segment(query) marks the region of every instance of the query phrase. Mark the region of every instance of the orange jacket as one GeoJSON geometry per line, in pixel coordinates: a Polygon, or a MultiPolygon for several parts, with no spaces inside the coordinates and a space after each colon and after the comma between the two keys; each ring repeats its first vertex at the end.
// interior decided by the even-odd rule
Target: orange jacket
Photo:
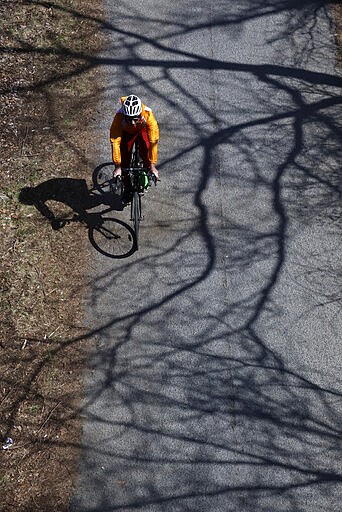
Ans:
{"type": "MultiPolygon", "coordinates": [[[[121,108],[116,112],[110,130],[110,139],[112,147],[112,154],[113,162],[117,165],[121,165],[121,155],[120,146],[122,134],[124,132],[134,134],[140,131],[146,126],[149,142],[150,142],[149,155],[150,164],[156,164],[158,159],[158,151],[159,129],[158,124],[151,109],[142,103],[142,111],[139,122],[134,126],[133,126],[126,122],[123,112],[121,108]]],[[[122,96],[121,101],[122,103],[127,98],[122,96]]]]}

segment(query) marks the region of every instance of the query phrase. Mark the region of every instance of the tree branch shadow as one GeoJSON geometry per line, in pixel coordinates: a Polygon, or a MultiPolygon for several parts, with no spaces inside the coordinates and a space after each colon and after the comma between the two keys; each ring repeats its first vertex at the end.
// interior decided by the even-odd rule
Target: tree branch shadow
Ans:
{"type": "MultiPolygon", "coordinates": [[[[103,313],[86,334],[58,346],[53,355],[73,343],[92,338],[101,340],[92,359],[94,375],[82,412],[99,432],[100,444],[88,434],[83,461],[95,487],[102,491],[101,502],[86,510],[157,509],[199,510],[200,505],[215,511],[223,496],[229,510],[268,510],[270,498],[276,510],[305,510],[301,497],[318,497],[315,508],[334,500],[342,478],[337,462],[339,452],[341,383],[334,368],[306,368],[306,361],[294,361],[281,343],[275,344],[272,336],[279,336],[293,348],[297,340],[286,333],[288,326],[282,296],[291,292],[307,272],[317,309],[326,298],[341,301],[337,288],[329,297],[319,287],[328,275],[337,275],[336,260],[329,266],[320,252],[314,264],[303,243],[300,267],[293,283],[289,267],[295,242],[294,226],[320,217],[334,231],[340,216],[341,185],[338,170],[340,121],[336,116],[342,80],[338,75],[287,65],[228,62],[171,47],[170,38],[209,29],[211,24],[171,21],[169,32],[166,20],[153,20],[168,29],[160,38],[144,36],[108,23],[102,26],[116,37],[133,38],[133,43],[127,43],[128,57],[89,57],[62,50],[63,57],[83,59],[86,64],[77,73],[93,65],[124,69],[125,77],[151,92],[180,117],[196,136],[167,155],[161,168],[180,166],[189,156],[199,163],[195,190],[184,190],[179,204],[191,194],[192,208],[170,221],[172,229],[164,228],[170,238],[163,248],[151,244],[152,253],[139,255],[116,268],[106,268],[91,283],[92,293],[89,302],[95,313],[103,313]],[[257,113],[246,111],[246,119],[229,125],[227,111],[215,116],[196,92],[191,92],[175,73],[180,70],[230,73],[251,79],[275,96],[259,97],[257,113]],[[133,271],[135,275],[136,308],[130,308],[130,289],[120,298],[121,306],[116,311],[101,312],[103,299],[118,281],[128,280],[133,271]],[[161,78],[182,98],[180,104],[147,80],[141,68],[160,70],[161,78]],[[123,482],[144,470],[149,478],[141,476],[138,489],[126,494],[117,487],[118,473],[123,482]],[[164,58],[141,58],[140,47],[147,44],[164,58]],[[240,161],[242,169],[232,169],[224,162],[231,150],[240,161]],[[220,197],[213,207],[206,197],[214,181],[220,197]],[[264,210],[251,212],[256,193],[266,200],[264,210]],[[195,103],[209,125],[203,128],[191,106],[195,103]],[[276,129],[283,145],[267,140],[276,129]],[[164,278],[164,293],[159,294],[155,283],[164,278]],[[313,124],[321,129],[314,138],[308,127],[313,124]],[[261,152],[274,166],[264,169],[261,152]],[[149,300],[144,302],[146,281],[150,283],[149,300]],[[117,491],[117,503],[110,503],[113,486],[117,491]],[[222,289],[215,284],[218,270],[222,276],[222,289]],[[107,417],[107,407],[115,409],[116,417],[107,417]],[[106,461],[102,472],[97,472],[98,460],[106,461]],[[182,487],[172,476],[180,471],[182,487]],[[203,302],[208,301],[207,313],[203,318],[203,302]],[[282,320],[285,333],[275,328],[282,320]],[[281,104],[277,104],[276,94],[281,94],[281,104]],[[182,107],[186,97],[191,107],[182,107]],[[174,279],[175,268],[180,278],[174,279]]],[[[225,28],[276,13],[294,11],[297,2],[261,2],[242,2],[237,14],[215,19],[212,26],[225,28]]],[[[280,32],[277,41],[298,31],[309,34],[316,26],[315,16],[307,20],[304,13],[325,7],[326,2],[303,2],[298,19],[280,32]]],[[[75,497],[74,511],[86,506],[88,495],[75,497]]],[[[42,369],[40,365],[25,385],[26,391],[42,369]]],[[[304,52],[295,62],[305,63],[308,55],[304,52]]],[[[40,88],[53,83],[49,80],[36,86],[40,88]]],[[[306,293],[293,299],[300,303],[306,293]]],[[[140,23],[152,23],[144,17],[140,23]]]]}

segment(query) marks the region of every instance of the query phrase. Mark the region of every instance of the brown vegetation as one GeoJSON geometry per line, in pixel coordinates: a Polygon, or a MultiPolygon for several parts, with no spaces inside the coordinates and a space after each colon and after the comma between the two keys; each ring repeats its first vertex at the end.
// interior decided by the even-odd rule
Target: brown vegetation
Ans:
{"type": "Polygon", "coordinates": [[[97,84],[101,82],[99,71],[91,67],[91,57],[99,51],[104,42],[99,27],[101,2],[58,0],[52,3],[6,0],[0,7],[3,52],[0,71],[1,89],[1,176],[0,203],[2,250],[0,276],[1,290],[0,372],[1,454],[0,478],[1,492],[0,511],[66,510],[74,475],[81,430],[79,408],[82,391],[82,374],[87,348],[82,338],[83,330],[82,304],[85,286],[85,269],[88,244],[85,231],[74,223],[60,231],[53,231],[49,223],[33,207],[19,204],[18,193],[22,187],[36,185],[52,177],[90,178],[92,169],[91,154],[96,143],[94,134],[89,126],[96,110],[97,84]],[[7,450],[1,449],[9,436],[14,444],[7,450]]]}
{"type": "Polygon", "coordinates": [[[332,10],[334,17],[336,30],[335,31],[335,35],[337,42],[337,46],[338,50],[337,55],[337,60],[340,68],[342,68],[342,4],[339,2],[332,4],[332,10]]]}

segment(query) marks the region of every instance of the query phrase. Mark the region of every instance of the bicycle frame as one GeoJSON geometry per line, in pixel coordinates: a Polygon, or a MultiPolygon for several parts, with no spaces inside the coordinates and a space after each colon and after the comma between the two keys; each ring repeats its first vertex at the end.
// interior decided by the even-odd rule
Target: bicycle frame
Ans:
{"type": "Polygon", "coordinates": [[[129,191],[132,195],[131,204],[131,220],[134,225],[134,227],[136,250],[138,249],[138,243],[139,225],[142,218],[142,209],[141,198],[146,188],[146,175],[148,178],[148,185],[150,186],[154,180],[156,186],[156,181],[155,177],[148,168],[144,168],[142,163],[139,159],[139,155],[138,142],[136,141],[133,147],[131,162],[131,167],[125,168],[122,169],[124,187],[125,185],[125,177],[128,177],[128,181],[130,189],[129,191]]]}
{"type": "Polygon", "coordinates": [[[138,249],[138,243],[139,225],[142,218],[142,211],[141,198],[144,192],[145,188],[145,174],[148,170],[141,167],[133,167],[131,168],[126,168],[122,170],[124,175],[128,176],[129,180],[130,188],[130,192],[132,193],[131,206],[131,220],[134,226],[135,238],[136,249],[138,249]]]}

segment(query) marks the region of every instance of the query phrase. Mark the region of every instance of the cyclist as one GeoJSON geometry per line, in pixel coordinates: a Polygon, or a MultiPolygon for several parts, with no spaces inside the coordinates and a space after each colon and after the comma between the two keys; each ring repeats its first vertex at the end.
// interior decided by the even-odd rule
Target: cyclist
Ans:
{"type": "Polygon", "coordinates": [[[122,168],[129,167],[134,142],[138,139],[139,147],[139,153],[144,163],[144,167],[149,168],[158,180],[159,174],[156,165],[158,157],[158,151],[159,129],[158,124],[151,109],[142,103],[140,98],[133,94],[121,98],[122,107],[115,114],[110,130],[110,139],[112,147],[112,156],[115,167],[113,175],[114,177],[122,175],[122,168]]]}

